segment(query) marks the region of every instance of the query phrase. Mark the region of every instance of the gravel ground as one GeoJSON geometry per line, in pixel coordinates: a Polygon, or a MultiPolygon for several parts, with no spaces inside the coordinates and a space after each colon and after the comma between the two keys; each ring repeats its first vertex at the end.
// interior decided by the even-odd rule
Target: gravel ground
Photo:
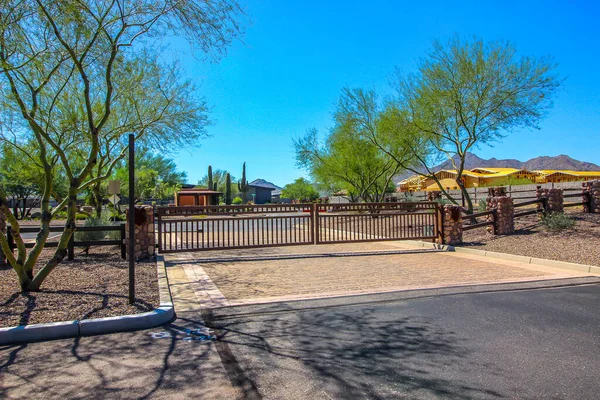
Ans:
{"type": "MultiPolygon", "coordinates": [[[[120,258],[120,251],[118,246],[99,246],[90,248],[89,255],[79,254],[82,249],[76,249],[75,260],[71,261],[65,260],[48,276],[39,292],[23,293],[19,291],[16,275],[10,266],[0,266],[0,327],[19,325],[105,317],[138,313],[150,311],[159,305],[159,296],[155,261],[136,263],[136,304],[128,305],[128,263],[120,258]]],[[[48,259],[54,249],[45,249],[40,259],[48,259]]]]}
{"type": "Polygon", "coordinates": [[[561,261],[600,266],[600,215],[584,213],[579,210],[567,209],[566,213],[575,219],[576,223],[574,227],[560,232],[549,232],[540,224],[536,215],[522,217],[515,219],[515,234],[508,236],[494,236],[487,232],[485,228],[480,228],[465,232],[463,236],[464,247],[471,247],[483,250],[513,254],[561,261]]]}

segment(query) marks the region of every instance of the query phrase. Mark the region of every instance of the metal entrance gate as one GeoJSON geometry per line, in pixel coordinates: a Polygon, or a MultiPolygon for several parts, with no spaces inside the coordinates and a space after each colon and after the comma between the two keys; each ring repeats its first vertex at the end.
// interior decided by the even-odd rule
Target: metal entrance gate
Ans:
{"type": "Polygon", "coordinates": [[[441,236],[441,214],[438,204],[429,202],[413,203],[393,203],[308,204],[175,207],[157,207],[158,240],[159,252],[164,253],[186,251],[279,246],[412,239],[435,239],[441,236]]]}

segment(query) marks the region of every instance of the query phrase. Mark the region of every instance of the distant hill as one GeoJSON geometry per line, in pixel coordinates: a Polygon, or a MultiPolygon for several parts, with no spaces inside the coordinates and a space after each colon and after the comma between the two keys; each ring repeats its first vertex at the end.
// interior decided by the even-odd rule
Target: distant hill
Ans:
{"type": "MultiPolygon", "coordinates": [[[[465,160],[465,169],[472,169],[478,167],[503,168],[511,168],[533,170],[540,170],[544,169],[557,170],[600,171],[600,166],[592,163],[576,160],[566,155],[561,155],[553,157],[547,156],[536,157],[524,162],[514,159],[498,159],[494,158],[488,159],[483,159],[472,153],[467,153],[465,160]]],[[[434,172],[441,169],[453,169],[451,162],[448,160],[433,168],[434,172]]],[[[393,181],[398,182],[414,174],[409,172],[397,175],[393,181]]]]}

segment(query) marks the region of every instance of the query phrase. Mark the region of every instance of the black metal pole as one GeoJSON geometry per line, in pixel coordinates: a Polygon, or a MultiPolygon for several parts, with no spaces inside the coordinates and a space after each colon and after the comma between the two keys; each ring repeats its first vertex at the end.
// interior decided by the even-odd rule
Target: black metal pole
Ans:
{"type": "Polygon", "coordinates": [[[134,142],[134,135],[129,133],[129,160],[128,164],[129,170],[129,194],[128,198],[129,208],[128,212],[129,216],[128,220],[129,228],[129,304],[134,304],[135,300],[135,249],[134,251],[135,243],[135,206],[134,199],[135,195],[134,190],[134,181],[135,177],[134,172],[135,164],[134,159],[135,155],[134,142]]]}

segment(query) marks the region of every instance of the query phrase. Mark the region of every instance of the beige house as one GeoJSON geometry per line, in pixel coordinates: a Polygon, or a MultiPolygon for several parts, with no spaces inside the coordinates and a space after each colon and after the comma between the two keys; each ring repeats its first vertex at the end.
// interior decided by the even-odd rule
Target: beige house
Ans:
{"type": "MultiPolygon", "coordinates": [[[[522,181],[529,181],[534,183],[584,181],[600,179],[600,171],[543,170],[529,171],[525,169],[503,168],[478,167],[470,170],[463,170],[462,179],[467,188],[476,187],[486,187],[499,185],[505,185],[509,182],[522,181]]],[[[434,179],[419,175],[415,175],[401,181],[398,185],[398,192],[431,191],[436,191],[440,189],[434,179]]],[[[447,190],[454,190],[459,189],[458,185],[456,181],[457,174],[457,170],[440,170],[434,174],[440,182],[443,188],[447,190]]]]}

